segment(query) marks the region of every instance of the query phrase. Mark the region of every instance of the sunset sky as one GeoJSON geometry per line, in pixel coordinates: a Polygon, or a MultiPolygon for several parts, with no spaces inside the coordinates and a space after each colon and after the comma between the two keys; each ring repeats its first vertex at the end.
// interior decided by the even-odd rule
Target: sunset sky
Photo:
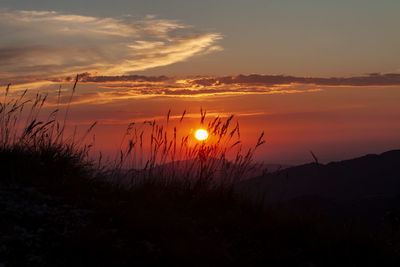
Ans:
{"type": "MultiPolygon", "coordinates": [[[[198,117],[200,108],[206,109],[211,116],[236,114],[241,125],[244,144],[251,144],[261,131],[265,131],[267,143],[257,155],[257,159],[272,163],[295,164],[311,161],[310,149],[324,162],[399,148],[400,144],[400,15],[400,0],[355,0],[341,1],[291,0],[203,0],[150,0],[146,1],[124,0],[39,0],[35,1],[1,0],[0,8],[0,86],[12,85],[12,92],[16,94],[27,88],[33,91],[50,92],[49,109],[54,101],[60,84],[66,99],[73,84],[72,77],[82,73],[71,111],[71,119],[76,125],[86,126],[97,120],[98,149],[112,151],[129,122],[163,118],[170,109],[176,117],[187,109],[189,119],[198,117]]],[[[195,127],[194,122],[190,122],[187,128],[195,127]]]]}

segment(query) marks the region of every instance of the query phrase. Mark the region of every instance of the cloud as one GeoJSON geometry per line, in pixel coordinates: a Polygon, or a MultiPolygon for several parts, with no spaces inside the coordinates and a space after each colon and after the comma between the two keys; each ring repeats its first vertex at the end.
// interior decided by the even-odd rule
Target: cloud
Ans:
{"type": "Polygon", "coordinates": [[[150,16],[140,19],[129,16],[118,18],[103,18],[60,13],[52,11],[12,11],[2,9],[0,13],[0,33],[3,37],[0,41],[0,74],[1,78],[20,77],[49,77],[84,72],[97,73],[103,75],[119,75],[141,70],[168,65],[186,60],[194,56],[201,55],[223,49],[216,44],[222,38],[220,34],[197,31],[192,27],[173,20],[163,20],[150,16]]]}
{"type": "MultiPolygon", "coordinates": [[[[334,78],[301,77],[277,75],[246,75],[215,77],[201,77],[203,76],[189,77],[149,76],[137,75],[107,76],[93,76],[88,73],[84,73],[79,76],[79,80],[77,94],[74,98],[74,104],[96,104],[144,98],[183,98],[216,97],[251,95],[291,94],[312,93],[316,93],[333,86],[359,86],[391,86],[395,85],[400,86],[400,74],[380,74],[376,73],[363,76],[359,76],[343,78],[334,78]]],[[[51,78],[43,81],[29,82],[22,84],[12,86],[13,91],[16,93],[27,88],[36,89],[47,92],[53,90],[61,85],[64,88],[71,88],[74,79],[72,75],[66,78],[51,78]]]]}
{"type": "Polygon", "coordinates": [[[345,78],[341,77],[321,78],[313,77],[300,77],[280,75],[261,75],[257,74],[249,75],[227,76],[221,77],[203,77],[187,80],[187,82],[193,85],[206,86],[213,86],[235,84],[246,85],[252,84],[272,86],[297,83],[295,84],[311,84],[329,86],[369,86],[378,85],[376,86],[385,85],[400,85],[400,74],[396,73],[381,74],[379,73],[374,73],[364,76],[349,77],[345,78]]]}
{"type": "MultiPolygon", "coordinates": [[[[294,94],[318,92],[322,90],[316,86],[288,85],[277,86],[255,85],[239,85],[235,84],[212,86],[206,86],[192,85],[184,80],[180,80],[174,77],[160,76],[143,76],[139,75],[119,76],[91,76],[85,75],[79,79],[78,86],[74,97],[73,104],[103,104],[134,99],[153,98],[187,98],[222,97],[231,97],[245,95],[294,94]]],[[[72,78],[65,80],[55,79],[42,84],[31,84],[30,88],[38,89],[43,92],[55,92],[59,86],[67,90],[72,86],[73,82],[72,78]],[[36,85],[40,87],[31,87],[36,85]]],[[[17,85],[19,86],[12,86],[12,91],[17,93],[28,86],[17,85]]],[[[49,102],[55,104],[58,100],[49,96],[49,102]]],[[[69,99],[69,94],[65,94],[66,98],[61,101],[66,103],[69,99]]]]}
{"type": "Polygon", "coordinates": [[[291,94],[310,93],[320,92],[330,86],[383,86],[400,85],[400,74],[382,74],[376,73],[363,76],[359,76],[343,78],[339,77],[324,78],[312,77],[301,77],[277,75],[260,75],[256,74],[218,77],[197,77],[191,78],[185,77],[149,76],[134,75],[120,76],[95,76],[85,75],[80,80],[80,84],[82,92],[76,100],[76,103],[103,103],[130,99],[160,97],[168,97],[172,98],[183,97],[183,98],[251,95],[291,94]]]}

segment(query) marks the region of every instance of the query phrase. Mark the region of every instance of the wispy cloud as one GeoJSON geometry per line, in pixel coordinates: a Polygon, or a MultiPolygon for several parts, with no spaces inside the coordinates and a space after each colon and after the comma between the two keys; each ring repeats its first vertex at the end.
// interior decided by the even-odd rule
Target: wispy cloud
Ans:
{"type": "MultiPolygon", "coordinates": [[[[229,97],[233,96],[252,95],[290,94],[315,93],[332,87],[345,86],[343,87],[392,86],[400,86],[400,74],[370,74],[365,76],[361,76],[342,78],[327,78],[263,75],[245,75],[218,77],[178,77],[133,75],[113,76],[93,76],[88,73],[80,74],[78,94],[74,97],[74,104],[96,104],[135,99],[168,97],[173,98],[229,97]]],[[[49,91],[61,85],[63,89],[70,87],[73,80],[72,76],[60,78],[55,77],[43,81],[29,82],[13,86],[13,91],[16,92],[28,88],[49,91]]]]}
{"type": "Polygon", "coordinates": [[[22,11],[0,10],[0,33],[2,37],[0,41],[0,78],[19,77],[40,77],[70,74],[84,72],[96,73],[104,75],[119,75],[146,69],[163,66],[186,60],[192,57],[223,49],[217,43],[222,37],[219,33],[202,32],[195,29],[178,21],[158,19],[152,16],[148,16],[142,19],[127,16],[120,18],[103,18],[60,13],[52,11],[22,11]]]}
{"type": "Polygon", "coordinates": [[[100,103],[137,98],[164,97],[178,97],[191,98],[195,97],[255,95],[288,94],[311,93],[319,92],[330,86],[381,86],[400,85],[400,74],[370,74],[365,76],[361,76],[342,78],[335,78],[301,77],[273,75],[243,75],[219,77],[197,77],[193,78],[158,76],[142,76],[138,75],[122,76],[94,76],[86,75],[81,78],[81,85],[97,89],[82,93],[78,102],[83,103],[100,103]]]}
{"type": "Polygon", "coordinates": [[[389,73],[385,74],[377,73],[373,73],[365,76],[345,77],[332,77],[328,78],[308,77],[302,77],[279,75],[258,75],[260,74],[216,77],[203,77],[185,80],[192,85],[207,86],[230,85],[234,84],[247,85],[251,84],[254,85],[266,85],[270,86],[296,83],[299,84],[311,84],[329,86],[339,86],[343,85],[348,86],[362,86],[385,85],[400,85],[400,73],[389,73]]]}
{"type": "MultiPolygon", "coordinates": [[[[128,76],[84,76],[80,78],[77,93],[74,97],[74,104],[101,104],[134,99],[155,98],[187,98],[224,97],[230,97],[244,95],[261,95],[284,94],[294,94],[318,92],[322,90],[318,86],[290,85],[271,86],[261,85],[243,85],[237,84],[200,86],[191,84],[190,80],[180,79],[164,76],[151,76],[132,75],[128,76]]],[[[41,91],[48,91],[53,90],[59,86],[63,88],[71,87],[73,81],[70,79],[54,79],[49,80],[45,83],[31,83],[29,87],[38,89],[41,91]]],[[[14,92],[26,89],[27,85],[18,85],[12,87],[14,92]]],[[[65,101],[70,100],[66,96],[65,101]]]]}

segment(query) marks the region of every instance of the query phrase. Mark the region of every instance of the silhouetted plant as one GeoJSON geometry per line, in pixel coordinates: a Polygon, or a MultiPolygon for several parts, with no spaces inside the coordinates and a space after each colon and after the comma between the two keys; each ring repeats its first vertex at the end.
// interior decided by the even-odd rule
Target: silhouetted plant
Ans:
{"type": "Polygon", "coordinates": [[[257,165],[253,161],[254,154],[257,148],[264,143],[263,132],[254,146],[245,150],[241,144],[239,123],[234,121],[233,115],[226,118],[216,117],[210,119],[206,117],[206,111],[201,110],[199,124],[209,132],[209,138],[205,141],[195,141],[193,136],[181,129],[185,119],[186,109],[179,118],[179,122],[172,126],[171,111],[169,111],[164,121],[147,121],[129,124],[124,135],[118,156],[113,163],[102,161],[102,153],[96,161],[88,156],[93,143],[85,144],[87,137],[98,122],[93,123],[84,134],[78,137],[75,131],[71,135],[66,135],[69,112],[79,79],[77,75],[69,97],[67,103],[61,105],[61,87],[58,91],[56,108],[48,114],[41,114],[49,95],[37,93],[33,99],[28,99],[26,90],[19,94],[10,95],[11,85],[6,86],[3,100],[0,104],[0,146],[3,152],[9,151],[33,155],[43,161],[53,159],[53,161],[62,160],[72,166],[96,166],[98,174],[124,186],[133,186],[143,183],[155,183],[166,185],[173,183],[178,183],[182,186],[189,188],[228,187],[241,179],[257,165]],[[63,117],[60,112],[65,107],[63,117]]]}
{"type": "Polygon", "coordinates": [[[254,161],[254,153],[264,142],[262,133],[254,146],[247,149],[243,148],[240,138],[240,128],[238,122],[234,123],[234,114],[226,118],[217,117],[209,119],[206,116],[206,111],[200,110],[199,125],[209,133],[208,139],[204,141],[195,140],[194,136],[186,131],[180,130],[179,126],[183,125],[186,113],[186,109],[175,126],[171,126],[170,110],[164,121],[145,121],[141,123],[130,123],[127,128],[126,133],[121,143],[121,149],[115,163],[113,176],[119,177],[124,176],[129,185],[133,186],[144,181],[168,184],[177,182],[185,184],[189,187],[228,187],[241,180],[258,165],[254,161]]]}
{"type": "MultiPolygon", "coordinates": [[[[76,85],[79,77],[77,76],[64,116],[60,119],[59,114],[61,110],[60,97],[61,92],[59,89],[57,107],[48,114],[42,114],[48,95],[37,93],[33,99],[29,99],[26,90],[21,93],[15,93],[10,95],[11,86],[9,84],[5,89],[3,100],[0,104],[0,151],[2,155],[7,155],[6,160],[11,159],[15,155],[19,155],[20,159],[20,166],[11,172],[19,172],[24,171],[24,166],[29,165],[31,169],[40,169],[42,179],[44,176],[65,177],[70,173],[74,173],[78,176],[80,172],[88,171],[87,169],[93,165],[89,157],[89,153],[90,149],[93,144],[85,144],[86,137],[93,129],[95,122],[79,139],[75,132],[70,135],[66,136],[66,124],[68,120],[68,112],[70,103],[75,92],[76,85]],[[46,175],[42,174],[46,171],[46,175]]],[[[15,174],[13,176],[21,178],[21,175],[15,174]]]]}

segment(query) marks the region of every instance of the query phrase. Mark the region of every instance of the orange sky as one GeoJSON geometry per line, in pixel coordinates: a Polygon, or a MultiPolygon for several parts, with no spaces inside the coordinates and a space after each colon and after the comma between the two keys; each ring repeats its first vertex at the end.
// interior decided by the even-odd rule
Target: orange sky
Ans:
{"type": "MultiPolygon", "coordinates": [[[[272,86],[258,86],[256,91],[248,89],[249,85],[233,85],[236,91],[227,92],[217,89],[226,85],[219,85],[212,89],[220,94],[196,94],[197,90],[204,93],[205,87],[191,87],[179,94],[152,94],[150,88],[146,94],[137,93],[137,88],[144,85],[139,82],[122,82],[126,87],[107,82],[103,83],[90,83],[80,82],[77,87],[70,113],[70,125],[79,125],[81,131],[95,121],[99,122],[95,129],[97,150],[101,150],[109,155],[115,155],[126,128],[130,122],[142,123],[145,119],[163,121],[171,108],[171,121],[178,121],[183,111],[188,111],[180,130],[188,133],[197,127],[201,108],[207,110],[210,120],[218,115],[223,116],[235,115],[241,126],[241,135],[244,145],[253,145],[261,132],[265,131],[266,144],[257,152],[257,159],[271,163],[296,164],[311,161],[310,149],[324,162],[341,159],[398,148],[400,144],[400,85],[382,86],[338,86],[295,84],[272,86]],[[131,88],[128,92],[125,87],[131,88]]],[[[41,92],[51,92],[49,104],[55,101],[56,92],[59,83],[55,82],[42,86],[41,92]]],[[[68,99],[71,82],[62,84],[64,98],[68,99]]],[[[170,90],[181,90],[180,83],[173,88],[173,82],[168,81],[170,90]]],[[[156,82],[154,91],[167,85],[156,82]]],[[[19,89],[17,85],[13,90],[17,93],[19,89]]],[[[151,87],[149,82],[145,82],[145,86],[151,87]]],[[[51,104],[48,108],[55,108],[51,104]]]]}

